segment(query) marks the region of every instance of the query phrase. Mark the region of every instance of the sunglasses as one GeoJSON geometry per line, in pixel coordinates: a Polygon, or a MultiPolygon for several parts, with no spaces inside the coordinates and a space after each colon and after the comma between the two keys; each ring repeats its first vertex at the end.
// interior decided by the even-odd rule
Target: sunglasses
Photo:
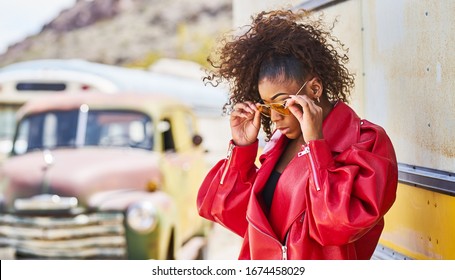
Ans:
{"type": "MultiPolygon", "coordinates": [[[[267,117],[271,117],[271,110],[273,110],[278,113],[285,116],[290,115],[291,113],[289,109],[286,105],[286,99],[285,101],[278,103],[272,103],[258,104],[258,106],[257,107],[260,113],[267,117]]],[[[297,92],[295,95],[297,96],[302,90],[304,88],[308,81],[306,81],[297,92]]]]}

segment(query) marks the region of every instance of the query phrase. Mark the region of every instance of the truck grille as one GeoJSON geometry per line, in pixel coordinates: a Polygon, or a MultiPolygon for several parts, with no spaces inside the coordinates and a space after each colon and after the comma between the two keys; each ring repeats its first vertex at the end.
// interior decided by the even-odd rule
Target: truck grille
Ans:
{"type": "Polygon", "coordinates": [[[76,216],[66,217],[32,216],[27,216],[8,214],[0,215],[0,246],[13,247],[15,250],[17,258],[60,259],[121,259],[126,258],[126,244],[124,224],[124,217],[122,213],[103,212],[103,213],[80,214],[76,216]]]}

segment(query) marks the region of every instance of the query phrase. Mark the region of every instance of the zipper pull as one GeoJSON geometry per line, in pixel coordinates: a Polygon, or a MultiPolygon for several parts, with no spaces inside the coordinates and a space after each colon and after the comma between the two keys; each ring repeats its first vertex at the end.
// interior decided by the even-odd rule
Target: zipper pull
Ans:
{"type": "Polygon", "coordinates": [[[227,157],[225,158],[229,159],[230,159],[230,158],[232,154],[232,152],[235,146],[233,143],[230,143],[228,150],[227,157]]]}
{"type": "Polygon", "coordinates": [[[310,147],[307,145],[305,145],[303,151],[302,151],[298,153],[298,157],[300,157],[307,154],[310,154],[309,156],[309,160],[312,167],[312,169],[313,177],[317,192],[321,190],[319,185],[319,181],[318,178],[314,173],[315,168],[312,156],[311,157],[310,151],[310,147]]]}
{"type": "Polygon", "coordinates": [[[300,157],[309,153],[310,151],[310,150],[309,146],[305,146],[303,150],[304,151],[302,151],[298,153],[298,157],[300,157]]]}
{"type": "Polygon", "coordinates": [[[225,178],[230,165],[231,160],[231,156],[234,148],[236,146],[232,143],[230,143],[228,150],[228,152],[226,158],[227,160],[226,165],[222,174],[222,176],[220,180],[220,184],[223,185],[224,183],[225,178]]]}
{"type": "Polygon", "coordinates": [[[287,260],[287,246],[282,246],[282,258],[283,260],[287,260]]]}

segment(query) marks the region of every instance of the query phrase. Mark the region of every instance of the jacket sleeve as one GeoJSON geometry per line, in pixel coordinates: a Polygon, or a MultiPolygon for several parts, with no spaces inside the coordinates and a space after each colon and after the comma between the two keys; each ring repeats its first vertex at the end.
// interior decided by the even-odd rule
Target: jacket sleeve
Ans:
{"type": "Polygon", "coordinates": [[[380,221],[392,205],[395,199],[398,176],[398,171],[395,153],[390,140],[383,129],[379,127],[367,129],[360,136],[360,141],[349,148],[334,158],[326,141],[322,140],[310,141],[305,156],[309,162],[311,171],[309,187],[307,191],[307,214],[304,218],[309,220],[310,236],[322,245],[339,245],[353,242],[360,238],[380,221]]]}
{"type": "Polygon", "coordinates": [[[231,140],[227,158],[220,161],[211,169],[205,178],[199,190],[197,200],[197,206],[199,214],[205,218],[220,224],[243,237],[247,229],[246,212],[252,186],[256,176],[257,169],[254,163],[255,162],[258,148],[258,141],[248,146],[235,146],[231,140]]]}

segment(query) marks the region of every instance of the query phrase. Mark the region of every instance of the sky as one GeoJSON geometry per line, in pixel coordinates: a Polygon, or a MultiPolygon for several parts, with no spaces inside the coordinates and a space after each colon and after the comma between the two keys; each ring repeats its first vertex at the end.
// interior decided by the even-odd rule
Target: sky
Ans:
{"type": "Polygon", "coordinates": [[[43,25],[51,21],[54,17],[58,15],[61,10],[71,7],[77,0],[0,0],[0,54],[4,53],[7,49],[9,45],[16,43],[31,35],[37,34],[41,29],[43,25]]]}

